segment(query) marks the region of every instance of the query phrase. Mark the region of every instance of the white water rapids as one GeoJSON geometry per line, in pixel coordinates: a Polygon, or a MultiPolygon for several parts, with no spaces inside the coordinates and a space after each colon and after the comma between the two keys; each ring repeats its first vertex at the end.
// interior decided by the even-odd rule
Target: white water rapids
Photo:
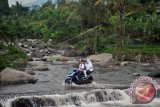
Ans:
{"type": "Polygon", "coordinates": [[[74,92],[72,93],[62,95],[58,94],[50,95],[45,95],[37,96],[39,95],[28,96],[24,96],[12,98],[5,101],[1,102],[3,105],[2,107],[159,107],[160,105],[160,100],[158,99],[154,99],[151,103],[147,104],[139,104],[141,105],[136,104],[132,104],[130,103],[130,99],[129,97],[124,90],[114,89],[95,89],[93,90],[77,93],[74,92]]]}

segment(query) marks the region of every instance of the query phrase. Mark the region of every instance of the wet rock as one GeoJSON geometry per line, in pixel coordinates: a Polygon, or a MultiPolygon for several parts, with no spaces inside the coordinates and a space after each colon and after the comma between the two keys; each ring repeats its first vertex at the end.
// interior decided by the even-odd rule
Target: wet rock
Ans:
{"type": "Polygon", "coordinates": [[[158,57],[155,55],[153,55],[153,59],[152,57],[154,63],[158,62],[159,61],[159,57],[158,57]]]}
{"type": "Polygon", "coordinates": [[[38,79],[33,76],[21,71],[16,70],[16,69],[11,68],[7,68],[5,69],[4,70],[0,72],[1,81],[1,85],[17,84],[32,83],[36,83],[38,79]]]}
{"type": "Polygon", "coordinates": [[[45,58],[33,58],[33,61],[47,61],[47,59],[45,58]]]}
{"type": "Polygon", "coordinates": [[[60,61],[64,62],[65,61],[69,61],[69,58],[67,57],[60,57],[59,59],[58,57],[56,61],[60,61]]]}
{"type": "Polygon", "coordinates": [[[142,61],[141,60],[142,55],[141,54],[137,54],[139,55],[135,56],[134,61],[138,62],[142,61]]]}
{"type": "Polygon", "coordinates": [[[55,59],[51,57],[53,56],[45,56],[42,58],[49,62],[51,62],[55,59]]]}
{"type": "Polygon", "coordinates": [[[1,103],[0,102],[0,107],[3,107],[1,103]]]}
{"type": "Polygon", "coordinates": [[[32,75],[36,75],[36,73],[32,71],[25,71],[25,73],[32,75]]]}
{"type": "Polygon", "coordinates": [[[33,61],[33,58],[29,58],[28,61],[33,61]]]}
{"type": "Polygon", "coordinates": [[[49,39],[47,42],[47,44],[48,46],[52,46],[52,39],[49,39]]]}
{"type": "Polygon", "coordinates": [[[155,69],[151,71],[152,72],[148,74],[148,76],[153,77],[160,78],[160,69],[155,69]]]}
{"type": "Polygon", "coordinates": [[[66,61],[64,62],[69,61],[73,61],[75,59],[71,57],[66,57],[59,54],[55,55],[49,56],[44,56],[43,58],[47,60],[49,62],[60,61],[64,61],[62,62],[66,61]]]}
{"type": "Polygon", "coordinates": [[[23,42],[18,43],[18,46],[27,53],[29,57],[40,58],[44,56],[49,56],[55,54],[57,54],[57,51],[53,49],[48,45],[37,39],[27,39],[26,41],[22,43],[23,42]]]}
{"type": "Polygon", "coordinates": [[[120,63],[120,66],[127,66],[129,63],[129,61],[124,61],[120,63]]]}
{"type": "Polygon", "coordinates": [[[134,57],[134,61],[139,62],[152,62],[153,63],[154,62],[155,63],[159,61],[159,57],[155,55],[151,55],[143,54],[138,54],[138,55],[134,57]]]}
{"type": "Polygon", "coordinates": [[[138,73],[133,73],[132,76],[140,76],[140,74],[138,73]]]}
{"type": "Polygon", "coordinates": [[[32,68],[34,72],[35,71],[48,71],[50,69],[48,67],[43,65],[38,65],[40,66],[36,66],[32,68]]]}
{"type": "Polygon", "coordinates": [[[104,64],[108,62],[113,60],[113,55],[109,53],[101,53],[103,54],[93,55],[92,55],[86,58],[87,59],[89,59],[93,61],[97,61],[101,63],[102,64],[104,64]]]}
{"type": "Polygon", "coordinates": [[[30,50],[28,49],[23,49],[23,51],[27,54],[31,53],[30,52],[30,50]]]}
{"type": "Polygon", "coordinates": [[[29,99],[21,98],[22,99],[17,99],[11,103],[12,106],[10,107],[34,107],[34,103],[29,99]]]}

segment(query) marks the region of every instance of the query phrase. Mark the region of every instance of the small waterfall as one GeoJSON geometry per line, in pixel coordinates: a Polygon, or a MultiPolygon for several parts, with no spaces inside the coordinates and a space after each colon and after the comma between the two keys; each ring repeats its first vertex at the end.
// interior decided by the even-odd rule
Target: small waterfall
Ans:
{"type": "Polygon", "coordinates": [[[33,96],[23,96],[12,99],[9,99],[5,104],[4,103],[5,107],[44,107],[49,106],[53,107],[64,106],[83,106],[83,105],[95,103],[100,102],[114,101],[118,101],[127,100],[125,99],[129,98],[126,93],[122,90],[104,89],[98,89],[96,90],[88,91],[79,93],[75,93],[63,95],[51,95],[33,96]]]}

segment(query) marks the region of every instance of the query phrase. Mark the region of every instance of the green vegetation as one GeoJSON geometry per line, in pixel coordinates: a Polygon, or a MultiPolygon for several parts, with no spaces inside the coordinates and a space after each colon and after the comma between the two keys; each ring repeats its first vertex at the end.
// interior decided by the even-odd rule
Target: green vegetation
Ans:
{"type": "MultiPolygon", "coordinates": [[[[9,8],[8,5],[7,0],[2,0],[0,3],[1,16],[0,17],[0,41],[8,43],[13,43],[18,38],[38,38],[46,42],[51,38],[53,42],[53,46],[57,47],[57,45],[66,41],[70,44],[75,46],[78,50],[82,51],[86,47],[90,47],[94,53],[105,52],[109,52],[119,56],[126,54],[129,56],[133,52],[137,53],[137,52],[149,54],[158,54],[159,56],[160,50],[160,2],[157,0],[79,0],[79,2],[73,1],[61,0],[56,4],[54,4],[49,0],[41,6],[43,7],[34,6],[30,9],[21,5],[21,4],[17,2],[16,5],[9,8]]],[[[7,60],[5,66],[9,66],[9,64],[7,60]]],[[[8,58],[6,55],[6,61],[8,58]]],[[[10,58],[13,60],[16,56],[14,58],[10,58]]]]}
{"type": "Polygon", "coordinates": [[[8,46],[6,46],[2,44],[0,44],[0,57],[1,55],[0,60],[0,70],[4,69],[6,67],[11,67],[19,69],[22,69],[23,68],[25,63],[25,58],[26,60],[27,56],[23,51],[16,47],[12,45],[8,46]]]}

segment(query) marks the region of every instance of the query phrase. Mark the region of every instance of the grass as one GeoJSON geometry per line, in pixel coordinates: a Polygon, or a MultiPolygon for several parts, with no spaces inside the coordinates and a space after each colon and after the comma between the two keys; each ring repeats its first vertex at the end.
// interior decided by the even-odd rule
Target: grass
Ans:
{"type": "MultiPolygon", "coordinates": [[[[126,54],[125,55],[127,60],[130,60],[133,56],[138,54],[149,55],[155,55],[160,56],[160,45],[148,45],[142,44],[144,45],[129,45],[125,46],[125,48],[123,52],[120,53],[126,54]]],[[[100,51],[100,53],[104,53],[102,52],[109,53],[113,53],[111,54],[115,55],[115,45],[110,45],[103,47],[100,51]]]]}
{"type": "Polygon", "coordinates": [[[128,45],[127,48],[131,50],[136,50],[136,52],[146,54],[153,54],[160,55],[160,45],[147,45],[143,44],[145,45],[128,45]]]}

